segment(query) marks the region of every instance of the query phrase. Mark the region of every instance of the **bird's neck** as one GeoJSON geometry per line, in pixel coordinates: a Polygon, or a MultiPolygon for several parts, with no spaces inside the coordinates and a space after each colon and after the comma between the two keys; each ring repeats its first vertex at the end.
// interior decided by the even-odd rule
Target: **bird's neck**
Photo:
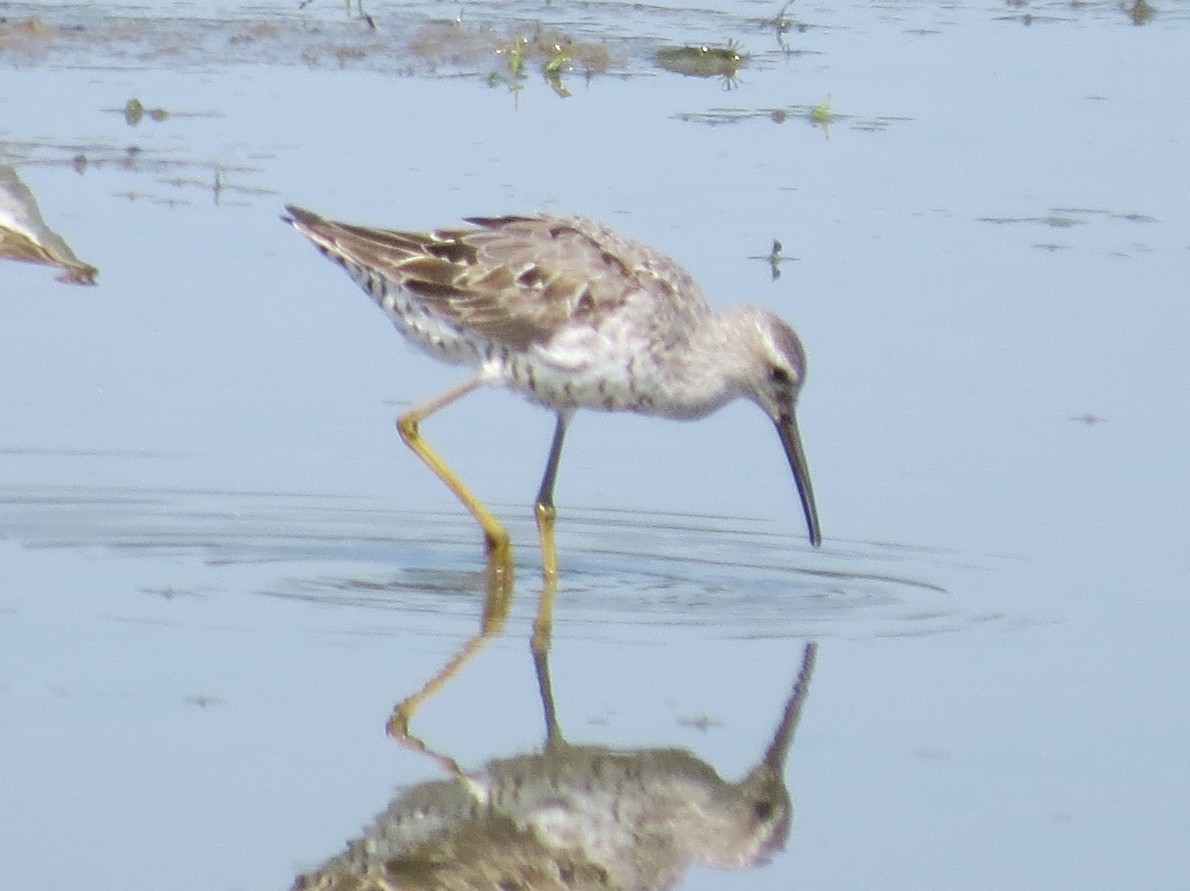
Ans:
{"type": "Polygon", "coordinates": [[[691,330],[689,339],[682,349],[674,349],[668,357],[672,385],[671,402],[680,409],[672,413],[674,417],[694,419],[706,416],[745,394],[739,383],[747,378],[747,325],[747,310],[732,309],[724,312],[711,314],[698,326],[691,330]]]}

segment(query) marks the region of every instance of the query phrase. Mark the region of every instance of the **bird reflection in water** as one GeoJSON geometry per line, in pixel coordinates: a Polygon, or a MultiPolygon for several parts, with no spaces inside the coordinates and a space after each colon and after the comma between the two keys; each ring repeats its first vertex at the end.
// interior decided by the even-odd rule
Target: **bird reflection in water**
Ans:
{"type": "MultiPolygon", "coordinates": [[[[393,891],[397,889],[557,891],[583,889],[674,889],[691,865],[739,869],[759,866],[784,845],[791,826],[792,803],[784,782],[784,764],[807,695],[817,647],[809,643],[777,729],[761,760],[741,781],[728,782],[692,753],[678,749],[621,749],[567,743],[558,727],[549,677],[547,647],[535,644],[533,652],[546,723],[546,742],[540,753],[494,759],[478,770],[468,771],[410,735],[407,725],[395,720],[390,729],[398,739],[436,759],[452,776],[408,788],[343,852],[295,881],[292,891],[393,891]]],[[[477,647],[485,637],[483,631],[471,642],[477,647]]]]}

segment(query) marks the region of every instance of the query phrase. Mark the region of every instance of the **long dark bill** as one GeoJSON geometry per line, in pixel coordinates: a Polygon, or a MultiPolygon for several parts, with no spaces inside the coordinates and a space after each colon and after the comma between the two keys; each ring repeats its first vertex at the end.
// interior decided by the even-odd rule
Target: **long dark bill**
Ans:
{"type": "Polygon", "coordinates": [[[815,501],[807,464],[794,414],[791,412],[774,423],[787,456],[801,501],[808,529],[810,543],[816,547],[822,543],[815,501]]]}

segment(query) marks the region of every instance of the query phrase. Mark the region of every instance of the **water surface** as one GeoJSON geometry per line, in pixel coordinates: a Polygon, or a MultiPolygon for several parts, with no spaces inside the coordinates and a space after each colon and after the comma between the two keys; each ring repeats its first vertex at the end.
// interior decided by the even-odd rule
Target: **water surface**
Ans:
{"type": "MultiPolygon", "coordinates": [[[[747,300],[777,310],[800,330],[811,362],[799,415],[822,517],[824,547],[806,545],[795,492],[770,424],[743,404],[695,425],[582,414],[572,427],[557,490],[561,563],[551,663],[559,721],[572,742],[623,749],[681,748],[732,780],[748,770],[771,735],[808,638],[819,642],[814,680],[784,774],[796,812],[786,849],[761,870],[690,873],[684,887],[1180,887],[1187,872],[1186,515],[1188,218],[1185,11],[1171,4],[1137,20],[1114,3],[729,5],[468,5],[456,25],[440,4],[365,5],[375,27],[339,4],[6,5],[0,40],[0,161],[35,203],[10,210],[57,265],[0,264],[0,764],[1,869],[14,887],[63,889],[117,874],[125,887],[278,889],[342,849],[402,788],[443,778],[442,766],[385,735],[393,705],[422,686],[478,629],[485,586],[479,535],[465,514],[396,439],[392,417],[460,376],[408,350],[366,297],[276,218],[287,200],[356,222],[422,229],[478,214],[544,209],[600,217],[681,260],[720,306],[747,300]],[[730,44],[743,56],[734,75],[686,76],[658,65],[658,48],[730,44]],[[552,84],[541,71],[555,30],[586,54],[552,84]],[[506,52],[521,36],[533,50],[516,78],[506,52]],[[57,281],[86,266],[97,270],[94,287],[57,281]],[[783,245],[777,278],[767,258],[774,238],[783,245]]],[[[541,585],[531,510],[553,423],[547,414],[495,391],[475,395],[427,423],[425,432],[510,527],[517,547],[516,593],[504,628],[413,722],[418,736],[468,769],[535,750],[545,738],[529,638],[541,585]]]]}

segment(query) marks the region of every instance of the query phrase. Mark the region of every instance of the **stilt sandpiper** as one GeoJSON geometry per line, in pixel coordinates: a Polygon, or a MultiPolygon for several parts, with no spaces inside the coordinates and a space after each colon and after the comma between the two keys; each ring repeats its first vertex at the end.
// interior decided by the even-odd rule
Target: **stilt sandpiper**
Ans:
{"type": "Polygon", "coordinates": [[[289,205],[287,221],[354,279],[412,342],[434,356],[479,369],[469,380],[401,414],[397,424],[401,437],[465,505],[483,527],[489,555],[508,557],[509,534],[420,436],[419,425],[426,417],[483,385],[504,386],[555,412],[556,426],[535,508],[545,574],[556,575],[554,486],[567,425],[577,410],[628,411],[676,419],[698,419],[741,397],[753,401],[772,419],[792,470],[812,545],[820,544],[820,530],[810,477],[795,417],[795,406],[807,370],[804,351],[794,330],[771,312],[747,306],[714,313],[694,279],[673,260],[592,220],[544,215],[468,219],[472,228],[446,229],[424,234],[344,224],[289,205]]]}

